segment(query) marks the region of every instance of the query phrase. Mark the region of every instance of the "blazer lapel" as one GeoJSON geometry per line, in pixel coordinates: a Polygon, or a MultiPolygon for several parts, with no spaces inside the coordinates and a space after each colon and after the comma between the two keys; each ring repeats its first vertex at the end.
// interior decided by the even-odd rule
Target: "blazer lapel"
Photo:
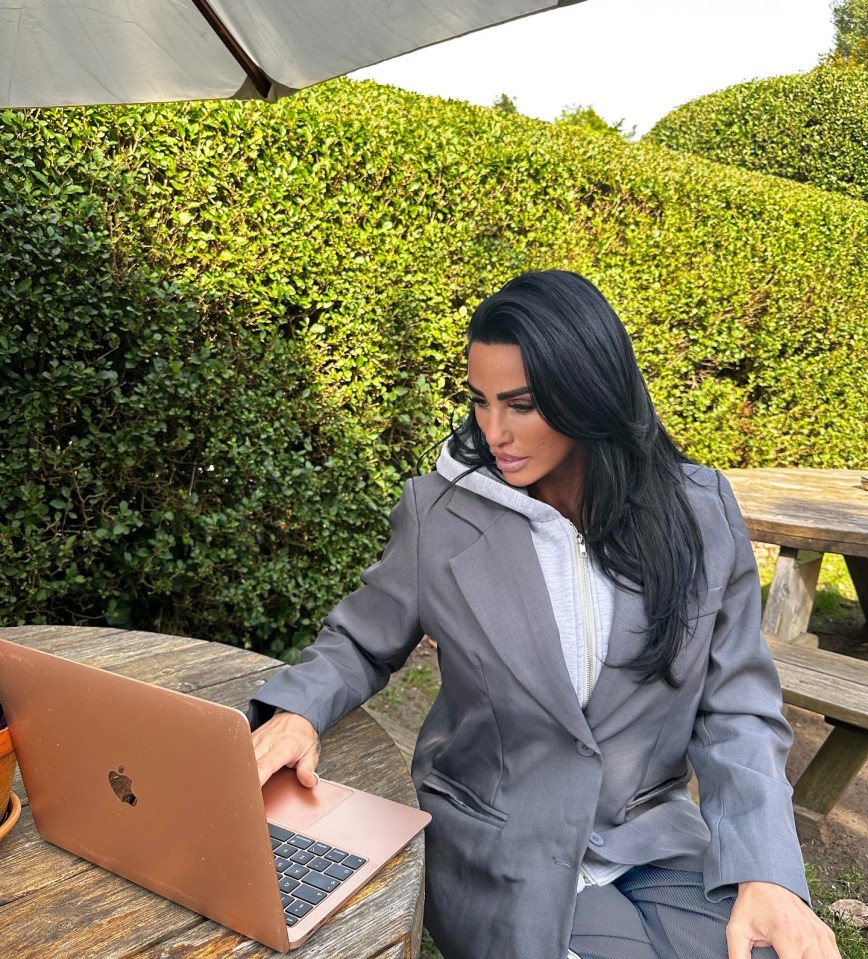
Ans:
{"type": "Polygon", "coordinates": [[[625,586],[617,586],[610,637],[606,660],[603,664],[585,711],[589,725],[593,729],[625,703],[641,686],[637,683],[635,672],[622,666],[633,660],[643,649],[646,638],[647,621],[642,595],[628,590],[625,586]]]}
{"type": "Polygon", "coordinates": [[[580,708],[566,668],[549,596],[526,520],[504,508],[472,496],[455,496],[448,509],[481,529],[481,535],[471,546],[450,561],[458,586],[494,649],[524,688],[576,738],[590,745],[594,745],[590,729],[580,708]]]}

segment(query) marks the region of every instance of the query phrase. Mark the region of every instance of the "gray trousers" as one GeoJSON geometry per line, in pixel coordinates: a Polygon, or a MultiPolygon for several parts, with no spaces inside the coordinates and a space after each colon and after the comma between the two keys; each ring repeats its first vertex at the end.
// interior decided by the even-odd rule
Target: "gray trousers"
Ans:
{"type": "MultiPolygon", "coordinates": [[[[648,865],[633,868],[610,885],[585,887],[577,896],[570,950],[581,959],[727,959],[725,930],[734,900],[730,897],[717,902],[709,902],[704,893],[702,873],[693,871],[648,865]]],[[[753,959],[777,959],[777,953],[771,948],[754,948],[753,959]]]]}

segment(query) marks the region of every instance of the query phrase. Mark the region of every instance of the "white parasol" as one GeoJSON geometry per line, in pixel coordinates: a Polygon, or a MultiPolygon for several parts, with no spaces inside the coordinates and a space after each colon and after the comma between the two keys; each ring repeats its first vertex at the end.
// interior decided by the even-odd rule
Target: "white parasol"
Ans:
{"type": "Polygon", "coordinates": [[[573,3],[577,0],[347,0],[0,0],[0,107],[31,107],[257,96],[271,100],[322,81],[419,48],[526,15],[573,3]]]}

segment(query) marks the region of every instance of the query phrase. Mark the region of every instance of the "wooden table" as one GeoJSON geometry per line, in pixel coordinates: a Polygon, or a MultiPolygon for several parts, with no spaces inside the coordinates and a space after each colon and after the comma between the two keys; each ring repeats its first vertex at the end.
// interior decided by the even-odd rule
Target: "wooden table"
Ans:
{"type": "MultiPolygon", "coordinates": [[[[262,959],[282,955],[41,840],[35,829],[19,773],[13,788],[25,804],[20,821],[0,846],[0,940],[3,955],[20,959],[43,959],[48,956],[88,959],[262,959]]],[[[0,630],[4,638],[166,687],[243,709],[251,695],[282,667],[273,659],[226,645],[185,638],[112,629],[57,627],[20,627],[0,630]]],[[[290,954],[298,959],[416,959],[420,947],[423,897],[423,837],[419,835],[302,947],[290,954]]],[[[324,737],[320,774],[414,806],[417,800],[405,764],[391,740],[373,719],[359,708],[348,715],[324,737]]]]}
{"type": "Polygon", "coordinates": [[[763,615],[762,628],[772,650],[786,703],[821,713],[833,729],[795,785],[793,800],[797,826],[803,839],[822,839],[824,819],[868,759],[868,662],[817,648],[817,637],[807,632],[823,553],[834,552],[844,556],[864,612],[868,618],[868,491],[861,488],[861,471],[807,469],[734,469],[727,472],[753,540],[781,545],[763,615]]]}
{"type": "Polygon", "coordinates": [[[863,611],[868,619],[868,491],[861,488],[862,471],[779,468],[729,469],[724,473],[731,483],[753,541],[781,545],[762,619],[763,632],[769,636],[816,646],[816,638],[807,633],[823,553],[830,552],[844,555],[863,611]]]}

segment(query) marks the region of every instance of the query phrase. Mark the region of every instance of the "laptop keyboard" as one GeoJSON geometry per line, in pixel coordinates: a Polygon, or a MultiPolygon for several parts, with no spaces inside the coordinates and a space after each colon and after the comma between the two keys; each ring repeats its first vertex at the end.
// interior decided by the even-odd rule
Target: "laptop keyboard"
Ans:
{"type": "Polygon", "coordinates": [[[287,926],[291,926],[321,903],[359,868],[365,863],[365,859],[301,834],[295,833],[269,822],[269,830],[278,880],[287,926]]]}

